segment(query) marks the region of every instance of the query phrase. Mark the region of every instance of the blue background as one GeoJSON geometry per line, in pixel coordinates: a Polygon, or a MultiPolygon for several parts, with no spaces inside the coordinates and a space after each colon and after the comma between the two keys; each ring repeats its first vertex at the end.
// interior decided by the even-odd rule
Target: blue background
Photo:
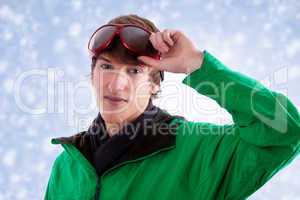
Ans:
{"type": "MultiPolygon", "coordinates": [[[[89,37],[96,28],[112,18],[123,14],[134,13],[150,19],[162,30],[166,28],[182,30],[195,44],[201,50],[206,49],[231,68],[253,77],[272,89],[287,94],[299,109],[300,103],[299,89],[300,71],[300,28],[300,0],[254,0],[250,1],[216,0],[211,1],[187,0],[173,1],[169,0],[147,1],[138,0],[134,1],[72,0],[61,1],[57,0],[40,0],[16,1],[0,0],[0,127],[0,199],[41,199],[44,193],[53,161],[62,148],[50,144],[50,138],[71,135],[86,128],[97,112],[89,86],[90,62],[86,48],[89,37]]],[[[223,110],[217,110],[215,104],[204,99],[197,99],[197,109],[190,107],[188,102],[198,94],[184,87],[180,82],[185,75],[167,73],[165,82],[162,86],[161,99],[156,101],[157,105],[175,114],[180,114],[191,120],[207,121],[221,124],[231,122],[230,116],[223,110]],[[170,98],[170,91],[177,97],[166,102],[170,98]],[[177,87],[169,89],[167,83],[171,83],[177,87]],[[183,99],[176,107],[176,98],[183,99]],[[207,107],[212,108],[208,113],[207,107]]],[[[300,161],[299,157],[254,194],[250,199],[300,199],[300,161]]]]}

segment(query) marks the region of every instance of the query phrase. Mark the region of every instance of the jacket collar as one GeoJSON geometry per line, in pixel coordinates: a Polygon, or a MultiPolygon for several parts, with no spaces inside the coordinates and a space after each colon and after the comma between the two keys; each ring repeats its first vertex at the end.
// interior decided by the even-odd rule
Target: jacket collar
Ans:
{"type": "Polygon", "coordinates": [[[170,123],[176,118],[184,119],[184,117],[171,115],[166,111],[154,106],[150,99],[150,101],[144,113],[131,123],[123,127],[119,133],[109,138],[107,133],[104,121],[99,113],[97,117],[93,122],[89,129],[69,137],[64,137],[56,138],[51,141],[54,143],[67,144],[73,144],[94,166],[99,174],[100,174],[107,169],[124,162],[138,159],[162,150],[164,149],[168,149],[176,146],[176,130],[179,124],[177,120],[176,123],[170,123]],[[109,155],[105,154],[102,152],[110,152],[109,155]],[[101,163],[97,162],[101,159],[101,163]]]}

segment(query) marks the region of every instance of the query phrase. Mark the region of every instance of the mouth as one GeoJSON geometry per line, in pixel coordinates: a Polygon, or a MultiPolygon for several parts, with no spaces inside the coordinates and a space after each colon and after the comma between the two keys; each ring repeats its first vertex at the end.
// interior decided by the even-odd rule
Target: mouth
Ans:
{"type": "Polygon", "coordinates": [[[127,102],[127,100],[123,98],[114,96],[104,96],[105,99],[109,100],[109,101],[114,103],[127,102]]]}

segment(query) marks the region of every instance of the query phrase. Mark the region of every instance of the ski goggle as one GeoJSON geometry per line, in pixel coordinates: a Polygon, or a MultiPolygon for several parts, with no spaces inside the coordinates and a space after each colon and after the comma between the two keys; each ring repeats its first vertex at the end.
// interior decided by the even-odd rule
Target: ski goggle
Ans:
{"type": "MultiPolygon", "coordinates": [[[[148,56],[158,60],[161,58],[161,54],[153,47],[149,39],[151,32],[139,26],[130,24],[106,24],[97,29],[92,35],[88,43],[88,49],[91,55],[96,57],[112,43],[113,39],[118,35],[123,46],[135,54],[139,56],[148,56]]],[[[160,76],[162,81],[164,79],[164,75],[162,71],[160,71],[160,76]]]]}

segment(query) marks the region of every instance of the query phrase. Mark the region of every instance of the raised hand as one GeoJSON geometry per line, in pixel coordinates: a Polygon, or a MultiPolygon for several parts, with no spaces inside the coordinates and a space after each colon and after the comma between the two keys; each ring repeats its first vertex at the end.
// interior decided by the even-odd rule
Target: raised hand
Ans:
{"type": "Polygon", "coordinates": [[[197,69],[201,66],[203,59],[203,55],[201,51],[197,50],[191,41],[181,31],[175,30],[171,30],[167,29],[162,32],[151,33],[150,40],[155,49],[161,52],[162,56],[161,60],[156,60],[150,57],[142,56],[138,57],[138,59],[148,66],[161,70],[176,73],[184,73],[188,74],[197,69]]]}

